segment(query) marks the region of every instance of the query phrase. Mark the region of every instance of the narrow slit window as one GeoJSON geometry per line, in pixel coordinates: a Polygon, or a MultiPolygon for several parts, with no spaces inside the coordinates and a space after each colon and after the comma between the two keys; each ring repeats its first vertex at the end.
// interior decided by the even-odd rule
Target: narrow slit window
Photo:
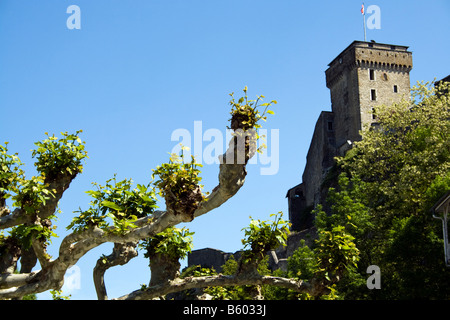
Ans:
{"type": "Polygon", "coordinates": [[[376,90],[375,89],[371,89],[371,99],[372,101],[376,101],[376,90]]]}
{"type": "Polygon", "coordinates": [[[398,93],[398,86],[396,85],[393,86],[393,91],[394,93],[398,93]]]}
{"type": "Polygon", "coordinates": [[[375,80],[375,76],[374,69],[369,69],[369,79],[371,80],[375,80]]]}

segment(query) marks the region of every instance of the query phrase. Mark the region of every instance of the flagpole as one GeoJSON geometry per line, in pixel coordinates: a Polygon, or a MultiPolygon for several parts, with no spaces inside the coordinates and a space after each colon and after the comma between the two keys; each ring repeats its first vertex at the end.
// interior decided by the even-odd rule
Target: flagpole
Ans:
{"type": "Polygon", "coordinates": [[[363,20],[364,36],[364,42],[366,42],[366,28],[365,13],[365,7],[363,2],[362,7],[363,20]]]}

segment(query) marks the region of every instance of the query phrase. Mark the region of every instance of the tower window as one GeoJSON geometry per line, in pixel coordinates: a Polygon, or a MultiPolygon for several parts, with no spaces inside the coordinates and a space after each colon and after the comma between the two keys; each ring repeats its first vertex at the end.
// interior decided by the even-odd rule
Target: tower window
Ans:
{"type": "Polygon", "coordinates": [[[372,118],[373,120],[377,119],[376,113],[374,108],[372,108],[372,118]]]}
{"type": "Polygon", "coordinates": [[[333,130],[333,122],[329,121],[328,124],[328,130],[331,131],[333,130]]]}
{"type": "Polygon", "coordinates": [[[375,89],[371,89],[371,100],[374,101],[376,100],[376,90],[375,89]]]}
{"type": "Polygon", "coordinates": [[[369,79],[371,80],[375,80],[375,76],[374,69],[369,69],[369,79]]]}
{"type": "Polygon", "coordinates": [[[396,85],[393,86],[393,91],[394,93],[398,93],[398,86],[396,85]]]}

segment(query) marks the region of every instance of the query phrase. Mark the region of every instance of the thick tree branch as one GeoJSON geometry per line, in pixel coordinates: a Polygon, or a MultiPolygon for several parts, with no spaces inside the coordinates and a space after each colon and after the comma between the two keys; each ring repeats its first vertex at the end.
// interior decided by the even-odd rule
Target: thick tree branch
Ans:
{"type": "Polygon", "coordinates": [[[47,267],[50,261],[50,257],[46,251],[43,243],[40,241],[36,239],[33,239],[32,242],[32,247],[41,266],[43,268],[47,267]]]}
{"type": "Polygon", "coordinates": [[[245,132],[240,131],[230,140],[228,149],[223,155],[219,156],[220,165],[219,170],[219,184],[213,189],[211,193],[206,199],[206,201],[202,202],[194,213],[194,217],[200,216],[220,206],[237,193],[244,184],[247,173],[246,170],[246,165],[249,159],[252,158],[256,151],[256,133],[253,129],[245,132]]]}
{"type": "Polygon", "coordinates": [[[4,205],[3,203],[1,207],[0,205],[0,218],[8,215],[11,213],[9,209],[5,206],[4,205]]]}
{"type": "Polygon", "coordinates": [[[35,253],[33,248],[32,247],[27,249],[26,248],[22,248],[21,253],[20,263],[21,267],[20,269],[20,273],[30,273],[36,264],[37,262],[37,257],[35,253]]]}
{"type": "Polygon", "coordinates": [[[70,234],[63,239],[59,252],[59,256],[57,259],[47,263],[45,267],[40,270],[33,279],[33,282],[25,284],[18,288],[13,288],[0,290],[0,299],[16,298],[32,293],[38,293],[52,289],[60,289],[63,284],[65,274],[68,268],[76,264],[76,262],[90,250],[106,242],[123,243],[138,241],[153,236],[162,231],[169,226],[182,222],[182,217],[172,215],[167,212],[158,211],[156,215],[157,219],[153,222],[152,218],[143,218],[136,224],[144,226],[132,230],[124,235],[120,235],[107,231],[113,231],[112,227],[108,230],[103,230],[96,227],[80,232],[70,234]]]}
{"type": "Polygon", "coordinates": [[[12,273],[16,270],[17,264],[21,254],[21,250],[16,239],[12,238],[8,238],[2,245],[0,248],[1,252],[0,259],[0,273],[12,273]]]}
{"type": "Polygon", "coordinates": [[[98,300],[108,300],[106,287],[104,281],[104,275],[107,270],[112,267],[119,265],[123,265],[133,258],[137,256],[137,251],[135,250],[137,243],[133,241],[133,243],[120,244],[116,243],[114,245],[113,252],[108,256],[101,257],[97,262],[93,272],[94,284],[96,289],[98,300]]]}
{"type": "Polygon", "coordinates": [[[37,272],[31,272],[33,273],[19,274],[14,274],[8,273],[4,274],[0,274],[0,289],[5,289],[14,287],[18,287],[24,285],[34,278],[37,272]]]}
{"type": "Polygon", "coordinates": [[[222,287],[229,286],[258,285],[269,285],[281,287],[294,290],[298,292],[311,292],[311,285],[294,279],[279,277],[242,274],[234,275],[224,275],[220,274],[215,276],[195,277],[190,277],[182,279],[178,278],[158,285],[152,286],[144,290],[137,290],[121,297],[117,300],[147,300],[152,299],[172,293],[195,288],[201,288],[213,286],[218,286],[222,287]]]}
{"type": "MultiPolygon", "coordinates": [[[[171,211],[155,211],[151,217],[142,218],[135,222],[136,228],[131,229],[124,234],[113,233],[114,228],[101,229],[96,227],[70,234],[64,238],[61,244],[58,259],[51,261],[45,260],[42,270],[35,273],[31,280],[17,287],[12,287],[0,291],[0,298],[16,298],[32,293],[38,293],[52,289],[61,289],[66,271],[90,250],[104,243],[109,242],[120,244],[124,244],[152,237],[169,227],[185,222],[190,222],[194,218],[202,215],[220,206],[237,193],[245,181],[246,171],[245,167],[247,162],[254,154],[256,149],[252,147],[256,141],[255,134],[245,136],[244,151],[244,162],[240,161],[242,153],[237,137],[233,138],[226,153],[220,157],[221,163],[219,170],[219,183],[207,198],[196,209],[193,214],[175,214],[171,211]]],[[[263,277],[239,279],[222,276],[210,279],[206,277],[203,283],[197,279],[192,283],[184,279],[180,285],[187,288],[194,287],[196,283],[207,286],[224,281],[229,285],[268,283],[276,283],[287,286],[297,286],[293,282],[274,277],[263,277]]],[[[75,176],[63,175],[50,182],[49,190],[56,189],[55,197],[48,201],[38,212],[39,218],[43,219],[53,214],[60,198],[75,176]]],[[[25,223],[34,222],[32,215],[27,215],[20,209],[16,209],[13,214],[0,218],[0,229],[6,228],[25,223]]],[[[156,295],[163,295],[166,290],[172,293],[179,280],[173,280],[167,289],[159,289],[156,295]]],[[[98,278],[101,287],[101,277],[99,271],[98,278]]],[[[106,291],[99,296],[106,297],[106,291]]]]}

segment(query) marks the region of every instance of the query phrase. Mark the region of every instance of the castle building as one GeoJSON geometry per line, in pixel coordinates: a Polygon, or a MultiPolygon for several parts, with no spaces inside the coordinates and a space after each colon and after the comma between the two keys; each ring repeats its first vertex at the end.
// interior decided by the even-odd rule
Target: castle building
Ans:
{"type": "Polygon", "coordinates": [[[288,190],[286,196],[288,200],[289,216],[292,231],[302,231],[311,227],[313,218],[310,212],[318,204],[325,204],[326,191],[321,188],[326,175],[335,163],[334,157],[344,155],[353,142],[361,139],[360,131],[365,127],[376,123],[376,106],[383,105],[389,105],[404,98],[410,98],[410,80],[409,73],[412,68],[412,54],[406,46],[385,44],[370,42],[354,41],[333,60],[329,63],[328,68],[325,72],[327,86],[330,90],[331,104],[331,111],[323,111],[317,120],[307,156],[307,161],[302,177],[302,183],[288,190]]]}
{"type": "MultiPolygon", "coordinates": [[[[361,139],[360,131],[365,127],[376,124],[376,107],[380,105],[389,105],[404,98],[410,98],[410,80],[409,73],[412,68],[412,54],[406,46],[385,44],[370,42],[354,41],[333,60],[329,63],[328,68],[325,72],[327,86],[330,90],[331,104],[331,111],[322,111],[316,123],[314,131],[307,156],[307,160],[302,177],[302,182],[287,191],[289,214],[289,219],[291,223],[291,231],[300,231],[291,233],[287,241],[287,247],[277,249],[269,258],[269,266],[273,269],[286,267],[288,258],[299,245],[301,239],[308,240],[309,229],[313,226],[313,215],[309,213],[318,204],[322,204],[327,212],[325,200],[328,188],[322,188],[326,178],[335,163],[334,157],[344,155],[353,142],[361,139]]],[[[220,266],[232,255],[215,249],[208,248],[192,251],[188,256],[188,266],[195,265],[220,269],[220,266]]]]}

